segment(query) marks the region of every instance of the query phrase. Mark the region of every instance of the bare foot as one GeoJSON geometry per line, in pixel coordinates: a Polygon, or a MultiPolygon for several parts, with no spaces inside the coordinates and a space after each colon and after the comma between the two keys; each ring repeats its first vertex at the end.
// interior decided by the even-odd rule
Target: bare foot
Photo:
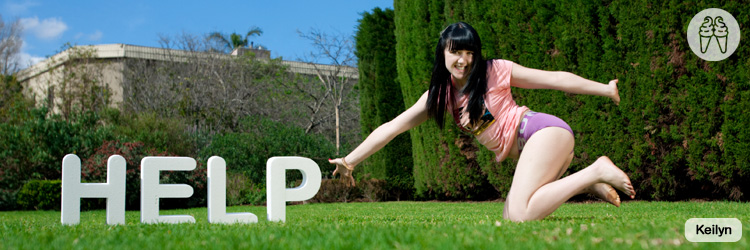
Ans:
{"type": "Polygon", "coordinates": [[[628,176],[620,169],[606,156],[602,156],[592,165],[597,166],[597,169],[600,175],[600,178],[602,182],[609,184],[613,187],[621,191],[627,195],[632,199],[635,197],[635,192],[630,180],[628,176]]]}
{"type": "Polygon", "coordinates": [[[585,189],[584,192],[591,194],[600,199],[610,203],[619,208],[621,201],[619,196],[613,187],[608,184],[604,183],[597,183],[585,189]]]}

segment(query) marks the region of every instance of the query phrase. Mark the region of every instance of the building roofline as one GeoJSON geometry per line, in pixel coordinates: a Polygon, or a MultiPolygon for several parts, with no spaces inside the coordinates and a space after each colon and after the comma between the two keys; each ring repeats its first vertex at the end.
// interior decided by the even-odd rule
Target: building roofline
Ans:
{"type": "MultiPolygon", "coordinates": [[[[132,58],[135,59],[145,59],[163,61],[174,60],[177,58],[193,56],[197,53],[207,56],[230,57],[232,55],[204,52],[199,52],[151,47],[123,44],[102,44],[100,45],[91,45],[77,46],[66,50],[18,72],[17,77],[18,81],[22,82],[58,67],[69,60],[73,49],[78,48],[89,48],[96,51],[96,58],[105,59],[132,58]]],[[[282,60],[282,64],[286,65],[292,73],[316,75],[316,69],[331,72],[336,70],[336,66],[332,65],[305,63],[307,62],[290,61],[282,60]]],[[[345,66],[341,68],[342,72],[338,74],[347,74],[349,78],[358,79],[358,70],[354,67],[345,66]]]]}

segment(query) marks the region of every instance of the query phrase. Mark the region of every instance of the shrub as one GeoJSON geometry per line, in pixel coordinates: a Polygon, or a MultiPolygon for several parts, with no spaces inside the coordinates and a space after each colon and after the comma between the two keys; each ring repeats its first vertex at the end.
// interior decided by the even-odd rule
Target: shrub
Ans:
{"type": "MultiPolygon", "coordinates": [[[[388,185],[385,180],[373,179],[361,180],[357,182],[355,186],[347,186],[345,182],[340,179],[325,179],[322,180],[320,189],[316,195],[306,202],[330,203],[337,202],[348,202],[357,201],[376,202],[397,199],[400,197],[395,194],[389,193],[388,185]]],[[[296,185],[299,185],[299,180],[296,185]]]]}
{"type": "Polygon", "coordinates": [[[34,108],[28,111],[28,118],[17,119],[12,123],[0,123],[0,175],[0,187],[5,197],[21,188],[24,183],[30,179],[49,180],[60,179],[61,160],[66,154],[74,153],[82,158],[86,158],[93,153],[95,149],[101,145],[102,141],[115,139],[111,127],[100,125],[98,115],[90,112],[70,114],[69,120],[64,120],[60,115],[51,115],[46,108],[34,108]]]}
{"type": "MultiPolygon", "coordinates": [[[[108,158],[113,155],[120,155],[124,157],[126,161],[126,208],[130,210],[136,209],[140,209],[140,176],[141,172],[140,163],[143,157],[150,156],[170,156],[171,154],[167,152],[160,152],[152,148],[147,147],[141,142],[133,142],[105,141],[96,151],[92,156],[84,160],[82,164],[82,181],[97,183],[102,183],[106,182],[106,166],[108,158]]],[[[165,171],[160,174],[160,183],[174,183],[187,184],[193,187],[194,193],[189,199],[160,199],[160,208],[179,208],[201,206],[206,204],[207,184],[206,169],[204,165],[199,161],[195,170],[191,171],[165,171]]]]}
{"type": "MultiPolygon", "coordinates": [[[[200,159],[207,159],[212,156],[219,156],[225,159],[227,163],[227,173],[241,173],[248,177],[250,182],[257,184],[265,184],[266,163],[269,158],[276,156],[301,156],[313,159],[319,166],[324,174],[330,174],[335,168],[325,160],[335,155],[335,146],[320,135],[306,134],[303,129],[272,121],[264,118],[254,117],[248,117],[242,121],[241,131],[216,135],[210,144],[200,152],[200,159]]],[[[289,171],[287,181],[292,183],[301,177],[298,171],[289,171]]]]}
{"type": "Polygon", "coordinates": [[[227,174],[226,181],[227,179],[226,188],[226,205],[230,206],[237,205],[246,204],[246,194],[248,191],[251,184],[246,176],[240,173],[233,174],[227,174]]]}
{"type": "Polygon", "coordinates": [[[46,210],[60,210],[61,204],[61,194],[62,180],[31,180],[26,183],[18,193],[17,198],[18,205],[23,209],[46,210]]]}
{"type": "Polygon", "coordinates": [[[244,197],[244,204],[255,205],[265,205],[267,200],[267,192],[265,186],[257,184],[251,184],[246,190],[244,197]]]}
{"type": "Polygon", "coordinates": [[[330,203],[335,202],[345,202],[354,201],[358,196],[358,191],[357,187],[352,187],[348,186],[343,180],[339,179],[324,179],[321,183],[320,189],[312,199],[308,200],[310,202],[330,203]]]}
{"type": "Polygon", "coordinates": [[[18,82],[15,76],[4,76],[0,75],[0,123],[14,124],[18,124],[28,119],[30,115],[29,111],[34,105],[34,100],[26,97],[23,94],[23,85],[18,82]]]}
{"type": "Polygon", "coordinates": [[[196,141],[186,133],[186,121],[179,118],[166,118],[158,116],[153,113],[142,113],[124,116],[119,114],[119,112],[112,112],[108,118],[116,124],[115,132],[127,141],[138,141],[142,142],[146,145],[160,151],[172,152],[177,155],[187,156],[188,155],[194,155],[196,151],[196,141]]]}
{"type": "Polygon", "coordinates": [[[2,211],[13,210],[18,209],[17,196],[18,190],[0,190],[0,211],[2,211]]]}
{"type": "Polygon", "coordinates": [[[402,195],[398,193],[394,193],[389,187],[388,183],[384,180],[374,179],[370,179],[368,180],[362,180],[358,185],[362,197],[365,201],[376,202],[388,200],[390,196],[396,199],[401,199],[402,195]]]}

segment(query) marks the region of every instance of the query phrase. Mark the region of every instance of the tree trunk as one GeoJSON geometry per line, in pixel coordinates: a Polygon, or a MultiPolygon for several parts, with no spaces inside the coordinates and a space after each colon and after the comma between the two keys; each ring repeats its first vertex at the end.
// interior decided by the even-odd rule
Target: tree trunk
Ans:
{"type": "Polygon", "coordinates": [[[335,108],[335,126],[336,146],[336,155],[339,155],[340,151],[340,122],[339,109],[339,105],[335,105],[334,110],[335,108]]]}

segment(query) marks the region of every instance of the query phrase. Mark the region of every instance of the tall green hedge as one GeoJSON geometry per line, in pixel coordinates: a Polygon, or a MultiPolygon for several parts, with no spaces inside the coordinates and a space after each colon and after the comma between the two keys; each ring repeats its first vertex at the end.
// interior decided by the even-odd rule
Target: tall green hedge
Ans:
{"type": "MultiPolygon", "coordinates": [[[[579,1],[563,2],[541,1],[407,1],[395,0],[397,67],[406,105],[413,103],[427,88],[438,35],[443,27],[457,21],[466,21],[476,28],[482,39],[485,58],[504,58],[525,66],[547,70],[572,72],[587,78],[605,83],[617,77],[622,101],[618,107],[602,97],[572,95],[557,91],[513,89],[517,104],[561,117],[571,125],[576,135],[576,157],[569,172],[584,168],[599,156],[606,155],[629,174],[642,199],[671,200],[693,198],[722,198],[747,201],[750,190],[750,134],[746,131],[750,124],[750,116],[745,112],[750,106],[750,52],[747,45],[750,20],[750,5],[735,2],[705,1],[700,3],[676,1],[579,1]],[[694,15],[706,8],[721,8],[733,14],[743,31],[739,49],[725,61],[709,62],[698,58],[690,49],[686,39],[687,26],[694,15]]],[[[471,192],[461,191],[472,185],[481,186],[487,180],[502,196],[508,191],[515,163],[509,160],[500,164],[492,162],[492,154],[474,141],[471,147],[459,142],[465,141],[455,129],[438,130],[431,122],[412,131],[415,186],[419,195],[468,198],[471,192]]]]}
{"type": "MultiPolygon", "coordinates": [[[[434,122],[428,122],[415,128],[410,132],[413,148],[414,172],[416,195],[423,198],[483,198],[494,193],[477,163],[475,150],[476,146],[472,146],[472,139],[467,136],[460,136],[461,132],[453,126],[447,126],[443,131],[439,130],[434,122]]],[[[396,45],[397,67],[405,104],[409,106],[413,105],[427,89],[434,58],[434,49],[439,33],[445,27],[443,1],[395,1],[396,45]]]]}
{"type": "MultiPolygon", "coordinates": [[[[393,119],[406,109],[397,76],[395,49],[395,35],[394,10],[376,8],[371,11],[362,14],[356,35],[356,55],[358,59],[360,98],[361,130],[363,139],[380,125],[393,119]]],[[[363,173],[370,174],[371,177],[386,180],[388,192],[396,199],[408,199],[413,192],[412,158],[410,137],[408,132],[398,136],[381,150],[373,155],[362,165],[363,173]]]]}

